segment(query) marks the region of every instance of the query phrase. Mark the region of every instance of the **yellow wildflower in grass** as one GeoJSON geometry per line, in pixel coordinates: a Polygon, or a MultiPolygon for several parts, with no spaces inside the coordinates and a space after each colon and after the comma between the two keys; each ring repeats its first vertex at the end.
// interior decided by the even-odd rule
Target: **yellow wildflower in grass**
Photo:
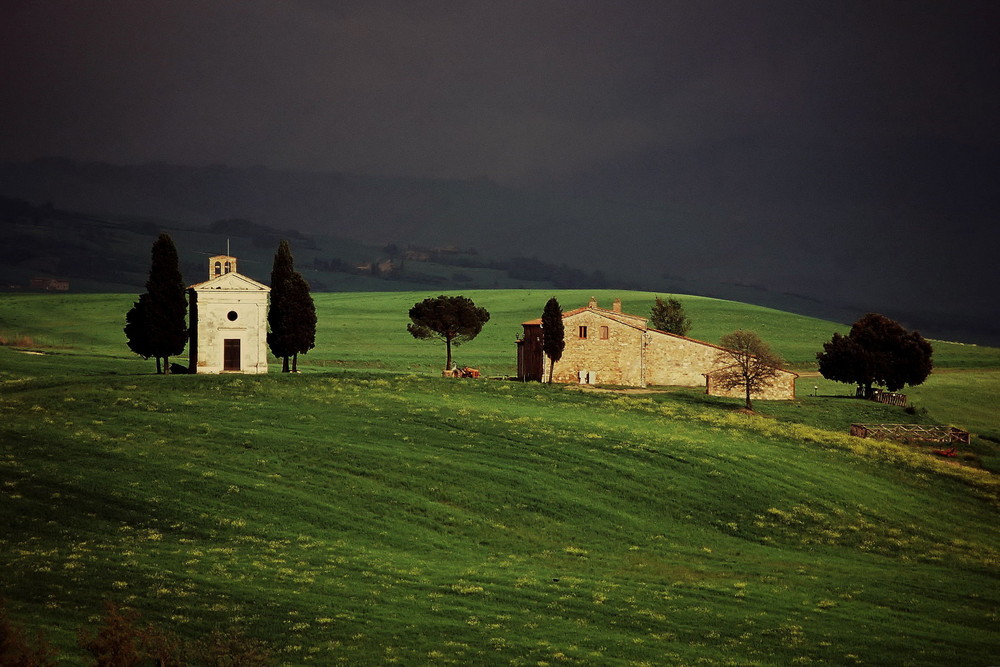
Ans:
{"type": "Polygon", "coordinates": [[[473,584],[469,584],[463,581],[457,583],[452,585],[451,589],[459,594],[468,595],[480,593],[484,593],[485,589],[481,586],[473,584]]]}

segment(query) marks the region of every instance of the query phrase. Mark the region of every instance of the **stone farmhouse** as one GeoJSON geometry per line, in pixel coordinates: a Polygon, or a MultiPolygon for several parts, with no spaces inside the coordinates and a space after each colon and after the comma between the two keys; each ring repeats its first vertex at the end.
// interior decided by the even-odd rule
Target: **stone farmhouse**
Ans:
{"type": "Polygon", "coordinates": [[[266,333],[269,287],[237,272],[237,258],[227,255],[209,257],[209,280],[189,287],[189,372],[210,374],[227,373],[263,374],[268,372],[266,333]]]}
{"type": "MultiPolygon", "coordinates": [[[[616,385],[643,387],[657,385],[703,386],[710,395],[742,397],[742,389],[724,390],[718,385],[717,373],[727,365],[719,362],[719,353],[724,350],[717,345],[649,328],[645,317],[622,313],[620,300],[616,299],[611,310],[600,307],[592,297],[587,307],[563,312],[566,345],[561,360],[556,363],[553,382],[616,385]]],[[[523,323],[523,337],[517,341],[518,378],[527,381],[540,381],[547,377],[548,361],[542,350],[542,327],[540,318],[523,323]]],[[[779,374],[765,390],[752,394],[754,398],[772,400],[794,400],[796,373],[781,368],[779,374]]]]}

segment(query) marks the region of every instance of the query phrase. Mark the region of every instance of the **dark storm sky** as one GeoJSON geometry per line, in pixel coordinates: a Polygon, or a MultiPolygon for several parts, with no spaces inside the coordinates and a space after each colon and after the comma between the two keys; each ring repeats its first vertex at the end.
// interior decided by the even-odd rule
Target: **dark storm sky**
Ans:
{"type": "Polygon", "coordinates": [[[122,163],[230,164],[464,179],[486,177],[497,183],[671,206],[671,218],[734,240],[712,246],[713,253],[737,252],[749,236],[799,258],[789,263],[760,251],[734,271],[779,289],[801,283],[806,293],[836,283],[832,276],[857,276],[843,283],[843,300],[859,295],[879,272],[903,286],[880,296],[912,308],[942,308],[958,294],[993,313],[1000,169],[1000,3],[955,1],[842,2],[732,0],[567,2],[492,0],[483,2],[187,0],[9,0],[0,4],[0,162],[50,155],[122,163]]]}
{"type": "Polygon", "coordinates": [[[1000,97],[996,2],[757,2],[752,0],[669,2],[413,2],[288,0],[263,2],[33,0],[4,2],[0,14],[2,160],[54,155],[128,163],[158,160],[188,164],[227,163],[465,178],[481,174],[499,182],[522,184],[564,178],[654,152],[697,149],[741,137],[810,150],[829,150],[925,138],[955,147],[997,146],[1000,97]]]}

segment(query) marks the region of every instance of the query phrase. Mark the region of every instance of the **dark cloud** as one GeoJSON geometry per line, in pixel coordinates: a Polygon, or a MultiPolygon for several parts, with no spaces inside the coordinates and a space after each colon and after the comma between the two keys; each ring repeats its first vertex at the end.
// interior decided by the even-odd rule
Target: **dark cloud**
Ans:
{"type": "Polygon", "coordinates": [[[959,141],[997,140],[990,116],[997,103],[997,63],[991,30],[996,13],[989,4],[740,2],[671,3],[521,2],[480,3],[46,2],[5,4],[3,99],[6,159],[57,153],[108,160],[255,163],[318,169],[349,169],[460,177],[475,173],[514,183],[566,175],[654,148],[699,146],[741,135],[798,137],[806,141],[867,141],[912,133],[939,135],[959,141]]]}
{"type": "MultiPolygon", "coordinates": [[[[964,281],[995,286],[993,276],[956,259],[937,263],[935,273],[919,269],[945,252],[987,263],[998,236],[994,229],[1000,138],[994,116],[1000,104],[1000,5],[987,1],[850,1],[548,2],[264,1],[208,3],[197,0],[104,1],[39,0],[0,6],[0,137],[0,161],[51,155],[115,162],[219,163],[466,179],[480,176],[518,187],[545,188],[653,207],[635,218],[650,237],[669,241],[683,224],[711,234],[712,241],[683,241],[717,256],[737,252],[751,241],[756,254],[731,269],[772,284],[831,286],[831,275],[874,276],[879,265],[915,289],[956,292],[964,281]],[[778,263],[761,249],[769,245],[808,259],[778,263]]],[[[864,289],[860,280],[844,280],[845,299],[864,289]]]]}

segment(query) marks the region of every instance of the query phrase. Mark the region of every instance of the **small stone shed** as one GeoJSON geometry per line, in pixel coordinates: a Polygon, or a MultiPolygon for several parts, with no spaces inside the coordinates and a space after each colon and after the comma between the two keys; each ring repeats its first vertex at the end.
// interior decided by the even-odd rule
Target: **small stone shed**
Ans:
{"type": "MultiPolygon", "coordinates": [[[[721,390],[712,375],[721,368],[718,358],[723,348],[710,343],[649,328],[645,317],[622,313],[620,300],[616,299],[610,310],[598,306],[596,299],[592,298],[587,306],[563,313],[565,348],[561,359],[555,366],[554,382],[645,387],[651,385],[705,386],[710,395],[742,396],[739,389],[731,391],[721,390]]],[[[540,318],[522,323],[523,335],[517,342],[518,378],[527,381],[540,381],[547,378],[548,361],[542,350],[543,331],[540,318]]],[[[796,373],[782,369],[769,389],[754,394],[755,398],[778,400],[794,399],[796,373]]]]}
{"type": "MultiPolygon", "coordinates": [[[[776,377],[772,379],[768,386],[750,394],[753,399],[770,400],[791,400],[795,398],[795,384],[799,374],[783,369],[779,369],[776,377]]],[[[719,385],[718,375],[721,368],[705,374],[706,393],[713,396],[723,396],[737,398],[745,398],[745,389],[741,386],[730,389],[726,389],[719,385]]]]}
{"type": "Polygon", "coordinates": [[[234,256],[220,255],[209,258],[209,280],[188,287],[190,340],[189,349],[189,372],[209,374],[228,373],[263,374],[268,372],[267,348],[267,318],[269,287],[237,272],[237,261],[234,256]]]}

